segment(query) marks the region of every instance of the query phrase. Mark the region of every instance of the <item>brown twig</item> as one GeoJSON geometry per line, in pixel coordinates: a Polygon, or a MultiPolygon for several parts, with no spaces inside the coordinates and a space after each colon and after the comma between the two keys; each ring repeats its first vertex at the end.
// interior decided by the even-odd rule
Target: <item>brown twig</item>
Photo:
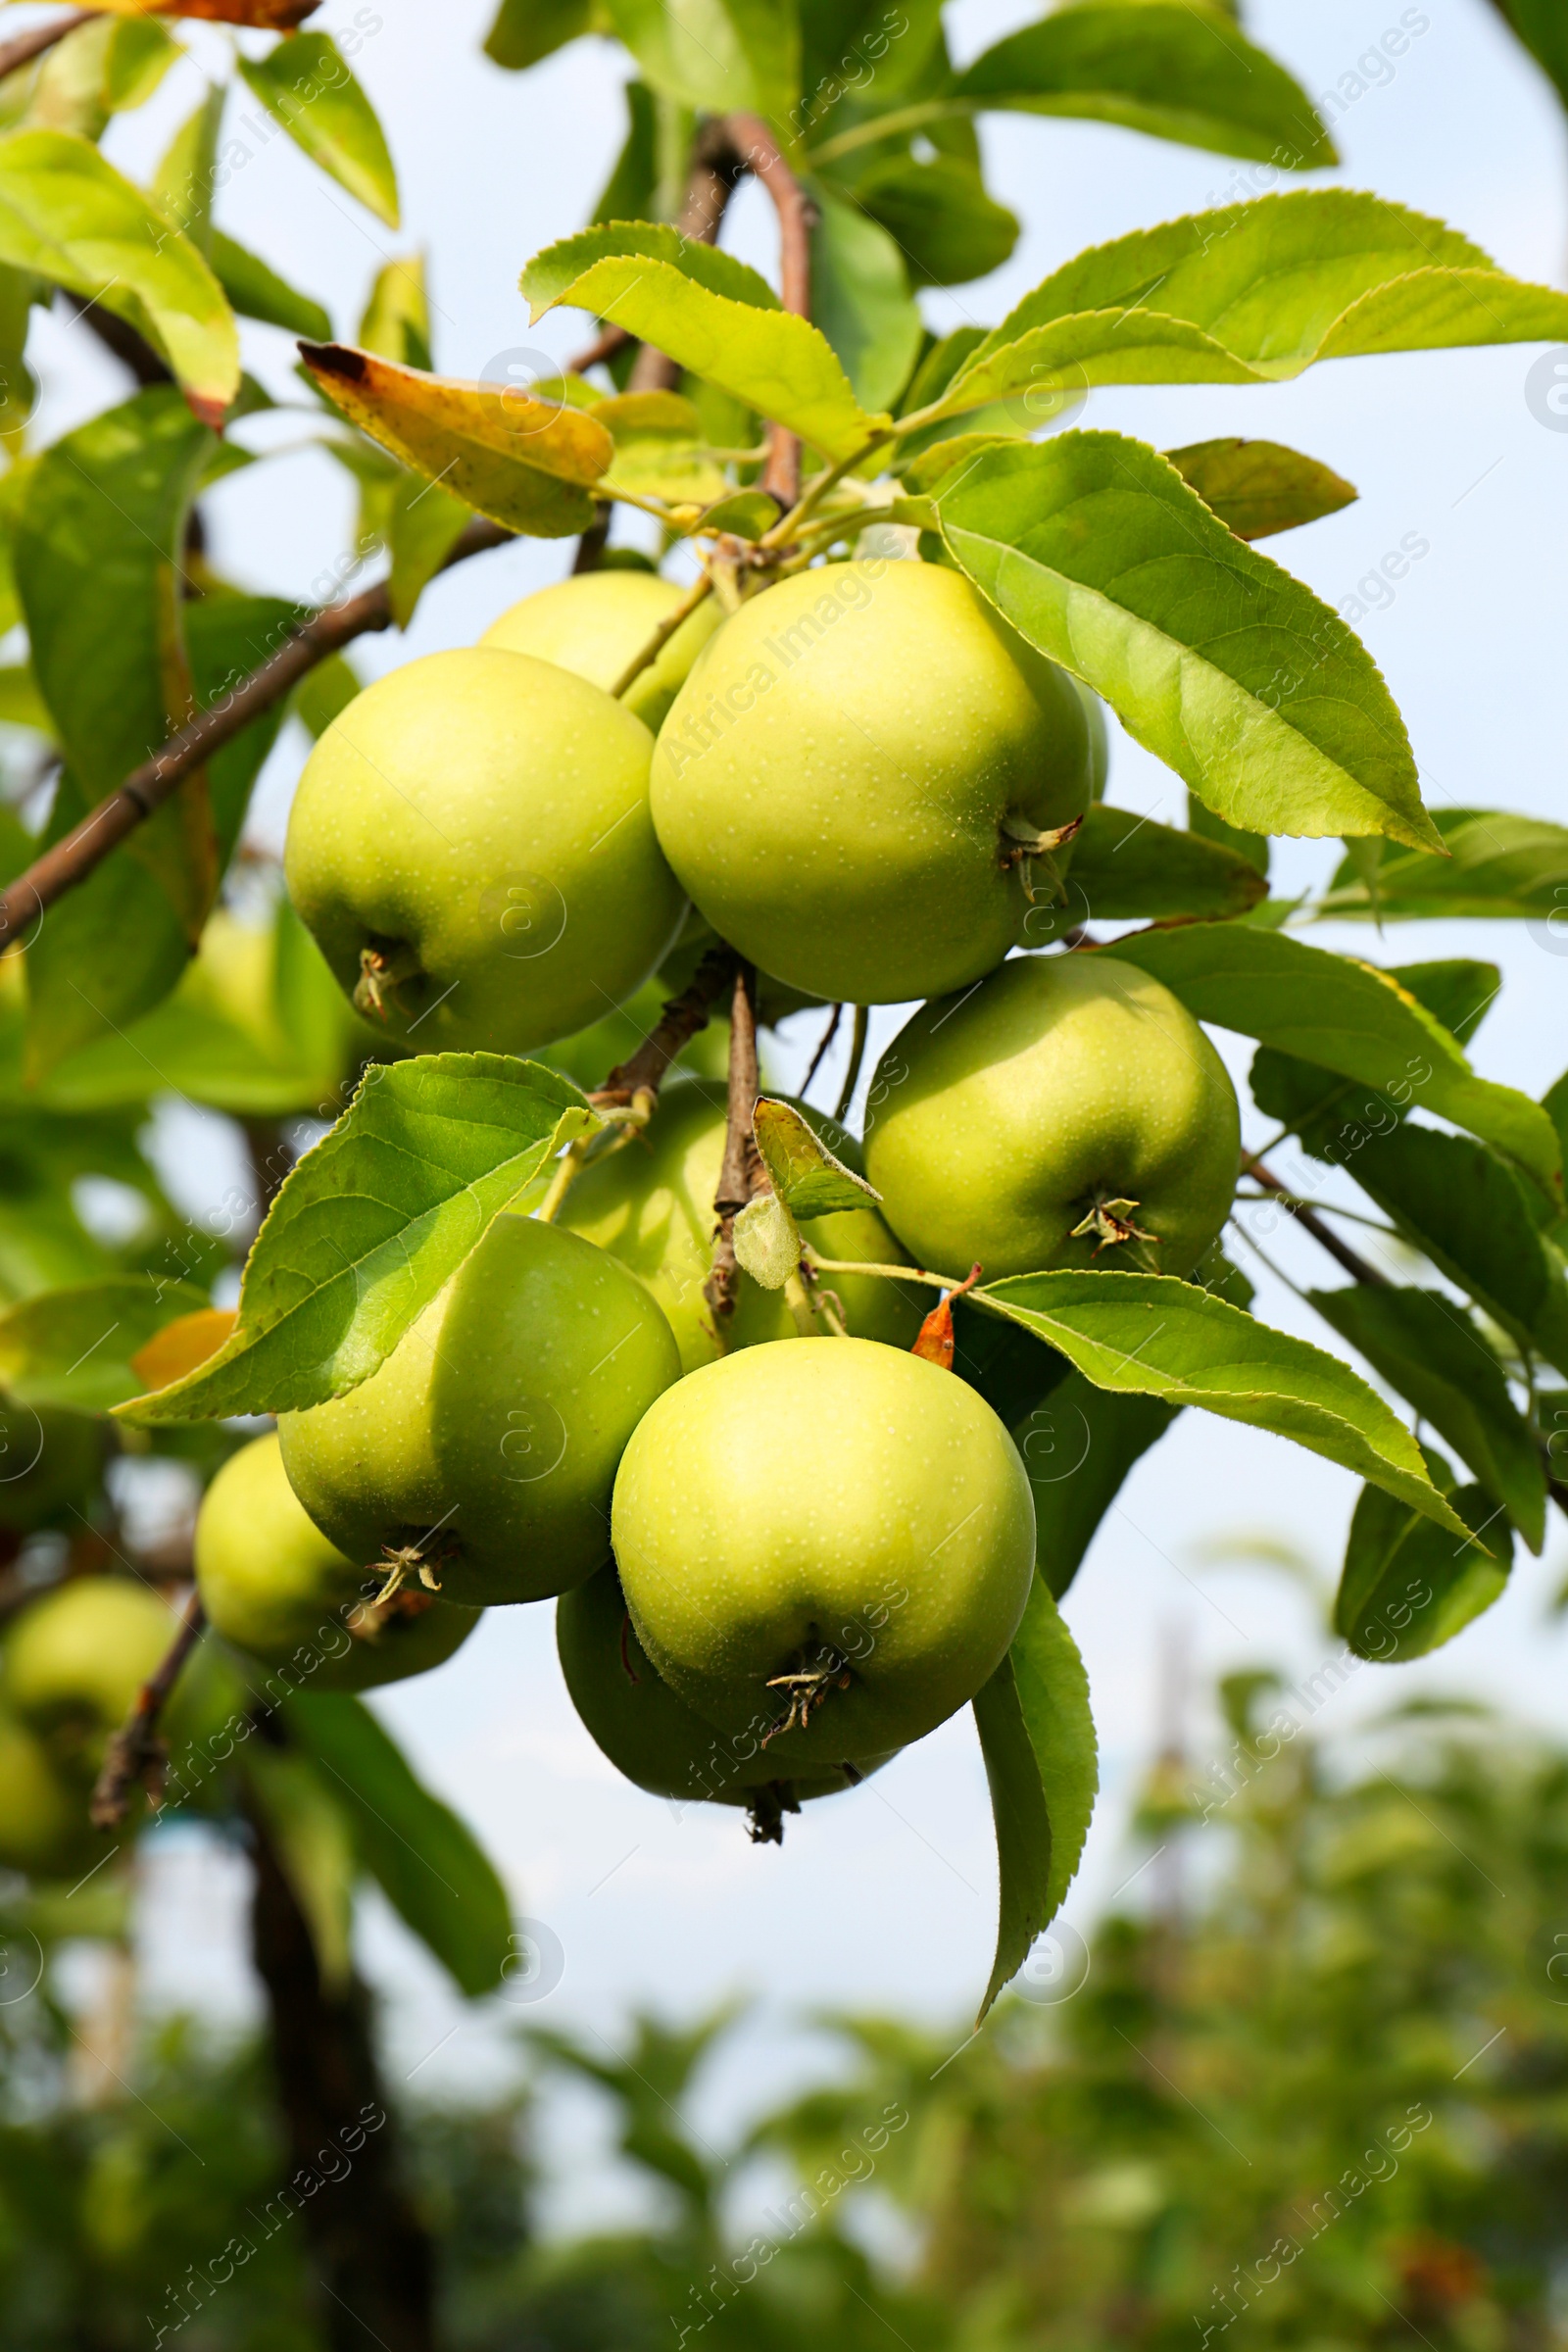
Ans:
{"type": "Polygon", "coordinates": [[[1375,1288],[1393,1288],[1390,1278],[1361,1256],[1336,1234],[1317,1211],[1289,1198],[1289,1188],[1260,1163],[1253,1166],[1250,1172],[1258,1183],[1281,1199],[1281,1204],[1356,1282],[1375,1288]]]}
{"type": "Polygon", "coordinates": [[[668,1070],[683,1049],[708,1023],[712,1005],[735,979],[737,959],[730,948],[719,944],[707,952],[687,989],[663,1004],[660,1022],[629,1058],[614,1069],[589,1099],[599,1108],[628,1104],[640,1094],[656,1094],[668,1070]]]}
{"type": "Polygon", "coordinates": [[[612,502],[596,501],[593,523],[580,535],[570,570],[573,576],[594,572],[601,567],[608,543],[612,512],[612,502]]]}
{"type": "MultiPolygon", "coordinates": [[[[766,189],[777,215],[780,237],[780,290],[783,309],[803,318],[810,316],[810,230],[818,215],[767,125],[756,115],[738,112],[723,119],[723,126],[744,163],[766,189]]],[[[769,457],[762,478],[762,487],[778,500],[783,513],[794,507],[800,496],[801,451],[799,437],[777,424],[769,424],[769,457]]]]}
{"type": "MultiPolygon", "coordinates": [[[[243,732],[252,720],[280,702],[311,669],[357,637],[388,627],[392,620],[388,587],[384,582],[352,599],[324,609],[292,634],[272,657],[225,698],[189,723],[0,894],[0,951],[24,935],[53,904],[82,881],[218,750],[243,732]]],[[[514,534],[478,516],[459,538],[447,564],[504,543],[514,534]]]]}
{"type": "Polygon", "coordinates": [[[868,1008],[863,1005],[855,1005],[850,1061],[833,1116],[842,1123],[848,1115],[861,1071],[868,1035],[868,1008]]]}
{"type": "MultiPolygon", "coordinates": [[[[697,135],[684,202],[674,226],[682,237],[710,244],[715,243],[727,204],[744,168],[721,122],[708,122],[697,135]]],[[[644,344],[633,367],[627,389],[642,391],[677,388],[681,371],[679,365],[653,347],[644,344]]],[[[584,375],[590,368],[607,363],[634,339],[624,327],[608,325],[596,340],[567,363],[568,372],[584,375]]]]}
{"type": "Polygon", "coordinates": [[[734,966],[728,1070],[728,1095],[725,1150],[713,1204],[718,1224],[711,1269],[705,1286],[705,1297],[720,1324],[733,1313],[737,1266],[733,1239],[734,1220],[765,1180],[752,1126],[760,1087],[756,1025],[757,968],[739,957],[734,966]]]}
{"type": "Polygon", "coordinates": [[[0,80],[21,69],[79,27],[99,21],[99,12],[89,9],[79,9],[0,44],[0,80]]]}
{"type": "Polygon", "coordinates": [[[158,1733],[159,1717],[184,1664],[207,1625],[198,1591],[193,1587],[182,1611],[179,1628],[162,1663],[141,1688],[129,1717],[110,1740],[105,1761],[93,1790],[89,1810],[94,1826],[107,1832],[121,1828],[128,1811],[131,1789],[139,1783],[152,1788],[161,1778],[167,1752],[158,1733]]]}
{"type": "Polygon", "coordinates": [[[803,1099],[808,1093],[820,1065],[831,1048],[840,1025],[844,1007],[842,1003],[835,1003],[832,1007],[830,1017],[814,1052],[800,1090],[803,1099]]]}

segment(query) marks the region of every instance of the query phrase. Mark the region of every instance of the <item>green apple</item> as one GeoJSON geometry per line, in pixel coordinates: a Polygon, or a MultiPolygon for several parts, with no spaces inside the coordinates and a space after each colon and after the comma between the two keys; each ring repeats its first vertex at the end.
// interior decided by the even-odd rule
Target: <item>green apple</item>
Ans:
{"type": "Polygon", "coordinates": [[[1034,1571],[1035,1522],[1030,1484],[1003,1422],[966,1383],[917,1356],[858,1339],[823,1339],[746,1350],[702,1367],[655,1402],[628,1444],[614,1488],[613,1549],[634,1627],[658,1669],[686,1703],[732,1738],[769,1733],[769,1757],[794,1774],[888,1751],[924,1736],[974,1695],[1003,1658],[1026,1605],[1034,1571]]]}
{"type": "Polygon", "coordinates": [[[627,1440],[652,1401],[680,1375],[679,1353],[668,1324],[647,1288],[592,1244],[537,1220],[503,1214],[375,1374],[343,1396],[278,1422],[282,1460],[290,1485],[318,1528],[357,1566],[403,1563],[462,1606],[527,1601],[558,1593],[589,1576],[610,1555],[609,1513],[615,1470],[627,1440]]]}
{"type": "Polygon", "coordinates": [[[400,668],[357,697],[323,734],[303,773],[288,826],[284,867],[294,903],[339,982],[362,1011],[379,1011],[390,1034],[424,1052],[478,1049],[523,1054],[598,1019],[646,982],[670,947],[685,912],[682,894],[657,845],[648,805],[649,730],[600,689],[557,665],[488,648],[433,654],[400,668]]]}
{"type": "Polygon", "coordinates": [[[103,1458],[103,1424],[88,1416],[49,1407],[35,1409],[0,1392],[0,1528],[17,1535],[29,1534],[66,1514],[74,1503],[79,1508],[98,1484],[103,1458]]]}
{"type": "Polygon", "coordinates": [[[194,1549],[197,1581],[208,1619],[218,1635],[251,1656],[278,1666],[295,1662],[312,1690],[361,1690],[425,1672],[451,1656],[476,1627],[479,1613],[458,1607],[416,1588],[395,1594],[382,1610],[373,1605],[378,1579],[345,1557],[313,1523],[288,1483],[277,1435],[269,1433],[232,1454],[206,1492],[197,1521],[194,1549]]]}
{"type": "Polygon", "coordinates": [[[158,1592],[128,1576],[112,1574],[75,1577],[39,1595],[22,1609],[7,1633],[0,1670],[0,1698],[30,1731],[47,1741],[52,1757],[74,1772],[95,1773],[108,1738],[127,1718],[142,1686],[160,1667],[178,1629],[177,1614],[158,1592]]]}
{"type": "MultiPolygon", "coordinates": [[[[825,999],[862,1004],[898,1002],[964,987],[998,964],[1020,938],[1030,907],[1021,837],[1052,833],[1084,813],[1093,784],[1090,727],[1074,682],[1013,634],[962,576],[938,564],[872,561],[803,571],[747,602],[704,650],[663,723],[653,762],[652,803],[659,839],[683,887],[719,934],[777,980],[825,999]]],[[[1049,894],[1054,885],[1037,857],[1033,884],[1049,894]]]]}
{"type": "MultiPolygon", "coordinates": [[[[724,1090],[696,1078],[666,1085],[645,1135],[585,1169],[572,1186],[559,1220],[627,1265],[653,1292],[673,1329],[685,1372],[722,1353],[703,1288],[710,1267],[715,1221],[713,1203],[724,1149],[726,1114],[724,1090]]],[[[903,1348],[912,1345],[929,1302],[916,1291],[877,1277],[828,1277],[852,1333],[903,1348]]],[[[804,1230],[822,1256],[864,1262],[899,1262],[905,1254],[874,1208],[816,1217],[804,1230]]],[[[799,1336],[782,1292],[766,1291],[741,1273],[727,1348],[741,1348],[799,1336]]],[[[838,1157],[858,1166],[858,1146],[836,1123],[802,1105],[805,1114],[838,1157]]]]}
{"type": "Polygon", "coordinates": [[[0,1867],[38,1879],[74,1879],[92,1868],[106,1850],[106,1839],[90,1826],[85,1792],[60,1775],[41,1741],[8,1709],[0,1708],[0,1867]]]}
{"type": "Polygon", "coordinates": [[[564,1677],[580,1719],[603,1753],[627,1779],[651,1792],[684,1802],[710,1801],[754,1808],[759,1818],[758,1836],[783,1812],[797,1810],[802,1801],[840,1791],[880,1767],[886,1756],[848,1766],[817,1767],[801,1780],[788,1779],[775,1748],[755,1736],[730,1741],[691,1709],[660,1676],[637,1638],[612,1561],[557,1602],[557,1642],[564,1677]]]}
{"type": "Polygon", "coordinates": [[[919,1262],[935,1270],[963,1273],[977,1260],[990,1278],[1056,1267],[1099,1266],[1184,1276],[1201,1259],[1230,1212],[1239,1163],[1239,1111],[1232,1082],[1208,1038],[1184,1005],[1158,982],[1107,953],[1072,953],[1009,960],[967,996],[925,1004],[888,1047],[870,1088],[864,1157],[889,1222],[919,1262]]]}
{"type": "MultiPolygon", "coordinates": [[[[612,569],[571,576],[525,598],[503,613],[480,638],[480,645],[522,654],[568,668],[608,694],[687,592],[653,573],[612,569]]],[[[624,708],[657,732],[700,651],[723,620],[722,608],[711,595],[689,615],[622,699],[624,708]]]]}

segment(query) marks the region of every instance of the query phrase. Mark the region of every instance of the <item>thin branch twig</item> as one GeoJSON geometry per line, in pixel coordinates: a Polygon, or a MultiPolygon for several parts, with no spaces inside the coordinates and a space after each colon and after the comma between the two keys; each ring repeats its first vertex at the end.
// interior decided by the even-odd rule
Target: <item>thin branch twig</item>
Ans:
{"type": "MultiPolygon", "coordinates": [[[[388,627],[392,619],[388,587],[384,582],[343,603],[325,608],[292,634],[272,657],[225,698],[189,723],[0,894],[0,951],[25,935],[53,904],[83,880],[222,746],[235,738],[257,717],[283,700],[309,671],[357,637],[388,627]]],[[[514,535],[480,516],[465,528],[448,564],[506,542],[514,535]]]]}
{"type": "Polygon", "coordinates": [[[0,78],[7,76],[48,50],[74,30],[99,21],[99,12],[89,9],[79,9],[0,44],[0,78]]]}
{"type": "Polygon", "coordinates": [[[142,1686],[127,1721],[111,1737],[104,1764],[90,1798],[90,1817],[95,1827],[108,1832],[120,1828],[125,1819],[133,1788],[161,1775],[166,1753],[158,1733],[159,1717],[183,1666],[205,1629],[207,1620],[198,1592],[193,1586],[184,1607],[178,1629],[162,1664],[142,1686]]]}
{"type": "Polygon", "coordinates": [[[868,1034],[868,1007],[857,1004],[854,1008],[854,1020],[850,1060],[843,1086],[834,1113],[835,1119],[842,1123],[847,1117],[861,1071],[868,1034]]]}
{"type": "Polygon", "coordinates": [[[687,989],[663,1004],[660,1023],[628,1059],[617,1066],[588,1098],[599,1108],[630,1104],[640,1094],[656,1095],[666,1073],[685,1046],[708,1024],[712,1005],[735,981],[737,959],[733,951],[721,944],[707,952],[687,989]]]}
{"type": "Polygon", "coordinates": [[[737,956],[732,994],[725,1151],[713,1203],[719,1224],[711,1267],[704,1293],[720,1327],[734,1311],[737,1267],[733,1240],[734,1220],[765,1181],[753,1131],[753,1120],[759,1090],[756,1009],[757,976],[755,967],[737,956]]]}
{"type": "Polygon", "coordinates": [[[1253,1179],[1279,1200],[1281,1204],[1356,1282],[1372,1287],[1388,1289],[1396,1287],[1388,1276],[1374,1266],[1341,1239],[1315,1210],[1297,1202],[1290,1195],[1289,1189],[1260,1162],[1251,1168],[1253,1179]]]}
{"type": "Polygon", "coordinates": [[[832,1045],[840,1025],[844,1007],[842,1003],[835,1003],[832,1007],[830,1017],[814,1052],[800,1090],[803,1099],[808,1095],[816,1073],[832,1045]]]}
{"type": "MultiPolygon", "coordinates": [[[[742,111],[723,118],[724,127],[745,164],[765,188],[777,214],[780,237],[780,287],[783,309],[801,318],[810,317],[810,231],[818,215],[767,125],[759,117],[742,111]]],[[[801,448],[798,436],[779,425],[769,424],[770,452],[761,486],[776,498],[784,512],[794,508],[800,499],[801,448]]]]}

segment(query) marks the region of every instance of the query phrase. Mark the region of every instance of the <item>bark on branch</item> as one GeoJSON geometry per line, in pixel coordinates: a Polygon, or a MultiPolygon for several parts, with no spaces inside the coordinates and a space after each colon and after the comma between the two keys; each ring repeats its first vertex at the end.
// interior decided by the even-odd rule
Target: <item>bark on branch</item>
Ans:
{"type": "Polygon", "coordinates": [[[639,1094],[657,1094],[668,1070],[688,1043],[708,1024],[713,1004],[733,983],[737,961],[734,952],[721,944],[706,954],[686,991],[662,1004],[661,1022],[630,1057],[613,1069],[589,1099],[598,1107],[629,1105],[639,1094]]]}
{"type": "Polygon", "coordinates": [[[167,1752],[158,1731],[160,1715],[189,1655],[206,1628],[206,1617],[199,1595],[194,1587],[186,1601],[178,1629],[166,1655],[154,1675],[143,1684],[127,1721],[112,1736],[102,1770],[93,1790],[89,1810],[92,1825],[108,1833],[120,1828],[125,1819],[134,1787],[144,1785],[155,1797],[159,1793],[167,1752]]]}
{"type": "Polygon", "coordinates": [[[12,74],[51,48],[75,29],[98,21],[98,11],[81,9],[0,43],[0,80],[12,74]]]}
{"type": "MultiPolygon", "coordinates": [[[[780,289],[783,309],[801,318],[810,318],[810,232],[817,213],[766,124],[756,115],[738,112],[723,118],[723,126],[745,164],[767,191],[776,212],[780,236],[780,289]]],[[[761,485],[779,501],[782,512],[794,507],[800,496],[801,449],[798,437],[778,424],[769,425],[769,455],[761,485]]]]}
{"type": "Polygon", "coordinates": [[[704,1293],[720,1327],[734,1311],[737,1269],[733,1238],[734,1220],[765,1180],[752,1126],[759,1091],[757,1033],[757,975],[755,966],[737,957],[734,967],[728,1071],[728,1096],[725,1151],[713,1205],[719,1224],[711,1268],[704,1293]]]}
{"type": "MultiPolygon", "coordinates": [[[[388,586],[383,582],[358,596],[322,610],[289,636],[274,655],[231,693],[183,728],[0,894],[0,951],[32,934],[47,908],[86,877],[222,746],[240,734],[254,719],[282,701],[311,669],[359,636],[389,627],[392,618],[388,586]]],[[[478,516],[463,531],[448,564],[506,542],[513,534],[478,516]]]]}

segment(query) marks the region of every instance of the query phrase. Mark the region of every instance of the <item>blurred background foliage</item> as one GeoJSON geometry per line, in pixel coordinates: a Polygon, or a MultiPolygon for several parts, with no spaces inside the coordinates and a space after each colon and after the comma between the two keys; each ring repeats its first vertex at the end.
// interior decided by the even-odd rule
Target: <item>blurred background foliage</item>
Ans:
{"type": "MultiPolygon", "coordinates": [[[[1215,1771],[1166,1754],[1145,1789],[1126,1903],[1001,2008],[979,2038],[879,2016],[829,2020],[839,2053],[827,2079],[718,2150],[692,2124],[691,2090],[736,2018],[731,2010],[681,2030],[643,2017],[620,2051],[532,2024],[519,2034],[516,2082],[488,2108],[414,2107],[402,2117],[410,2186],[439,2247],[444,2342],[455,2352],[624,2352],[699,2342],[716,2352],[870,2352],[895,2340],[914,2352],[1083,2352],[1095,2347],[1426,2345],[1440,2352],[1527,2352],[1562,2339],[1568,2230],[1568,1754],[1479,1709],[1423,1703],[1329,1743],[1282,1733],[1266,1676],[1222,1689],[1234,1742],[1215,1771]],[[592,2082],[612,2112],[622,2156],[650,2191],[644,2227],[564,2241],[540,2230],[535,2160],[541,2115],[565,2077],[592,2082]]],[[[220,2046],[187,2020],[165,2020],[117,2060],[99,2022],[60,2000],[48,1912],[8,1913],[0,2125],[0,2339],[15,2352],[116,2352],[176,2339],[185,2352],[318,2352],[324,2339],[298,2208],[353,2160],[323,2150],[318,2180],[289,2193],[262,2049],[220,2046]],[[34,1935],[52,1959],[34,1992],[23,1990],[34,1935]]]]}

